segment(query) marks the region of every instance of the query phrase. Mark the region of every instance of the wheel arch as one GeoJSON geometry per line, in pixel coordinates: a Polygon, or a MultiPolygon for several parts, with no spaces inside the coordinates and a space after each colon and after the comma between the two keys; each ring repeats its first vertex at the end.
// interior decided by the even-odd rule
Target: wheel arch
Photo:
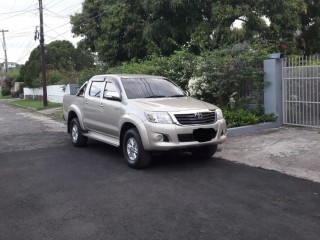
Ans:
{"type": "Polygon", "coordinates": [[[138,132],[140,136],[143,146],[145,150],[150,150],[149,141],[147,131],[143,123],[138,124],[131,121],[127,121],[122,124],[120,134],[120,147],[122,148],[123,137],[128,129],[133,128],[137,129],[138,132]]]}
{"type": "Polygon", "coordinates": [[[70,129],[70,124],[72,120],[72,119],[76,118],[80,119],[79,118],[76,112],[72,110],[68,113],[68,116],[67,127],[67,131],[69,134],[71,130],[70,129]]]}
{"type": "Polygon", "coordinates": [[[123,138],[127,130],[132,129],[130,128],[134,128],[138,130],[139,133],[139,131],[136,125],[130,122],[126,122],[124,123],[123,123],[121,128],[120,135],[120,147],[122,150],[123,142],[123,138]]]}

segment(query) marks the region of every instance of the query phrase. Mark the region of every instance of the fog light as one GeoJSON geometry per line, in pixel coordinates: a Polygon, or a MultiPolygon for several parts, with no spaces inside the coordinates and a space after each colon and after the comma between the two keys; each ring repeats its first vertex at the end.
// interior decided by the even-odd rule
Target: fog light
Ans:
{"type": "Polygon", "coordinates": [[[222,132],[221,136],[228,134],[227,133],[227,129],[224,129],[222,132]]]}
{"type": "Polygon", "coordinates": [[[155,137],[155,141],[157,142],[161,142],[165,139],[164,138],[162,134],[157,134],[155,137]]]}

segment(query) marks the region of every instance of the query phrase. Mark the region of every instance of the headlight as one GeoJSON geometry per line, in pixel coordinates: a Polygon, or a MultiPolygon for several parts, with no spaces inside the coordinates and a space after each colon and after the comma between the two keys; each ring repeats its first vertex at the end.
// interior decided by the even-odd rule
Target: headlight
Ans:
{"type": "Polygon", "coordinates": [[[223,114],[221,109],[218,108],[214,111],[216,111],[217,120],[223,119],[223,114]]]}
{"type": "Polygon", "coordinates": [[[167,112],[151,112],[145,111],[145,115],[148,120],[149,121],[155,123],[162,123],[171,124],[172,122],[172,120],[170,116],[167,112]]]}

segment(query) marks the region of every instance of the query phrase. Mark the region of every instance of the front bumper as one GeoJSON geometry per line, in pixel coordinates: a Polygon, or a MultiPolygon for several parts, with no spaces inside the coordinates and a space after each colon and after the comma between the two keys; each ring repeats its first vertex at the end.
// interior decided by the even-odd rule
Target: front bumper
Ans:
{"type": "Polygon", "coordinates": [[[226,140],[227,136],[226,131],[226,121],[223,119],[221,119],[212,124],[200,125],[187,125],[165,124],[153,123],[146,121],[142,123],[145,129],[142,134],[140,133],[145,150],[154,151],[164,151],[178,149],[185,149],[218,144],[222,143],[226,140]],[[207,132],[213,137],[209,139],[197,139],[198,137],[194,133],[198,131],[205,133],[207,132]],[[163,140],[159,142],[159,135],[163,135],[163,140]],[[212,134],[214,131],[214,135],[212,134]]]}

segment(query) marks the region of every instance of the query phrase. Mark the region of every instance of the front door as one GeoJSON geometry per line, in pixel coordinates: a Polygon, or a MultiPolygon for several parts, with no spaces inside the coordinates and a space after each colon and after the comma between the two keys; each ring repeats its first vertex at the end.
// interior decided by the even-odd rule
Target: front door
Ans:
{"type": "Polygon", "coordinates": [[[100,104],[104,82],[103,80],[93,80],[90,86],[88,86],[89,88],[87,96],[84,98],[83,113],[83,121],[86,128],[90,130],[99,131],[101,123],[98,121],[100,121],[99,117],[100,113],[100,104]]]}
{"type": "Polygon", "coordinates": [[[110,79],[106,79],[103,95],[100,102],[100,120],[102,124],[101,127],[102,127],[101,131],[105,134],[111,137],[115,138],[119,138],[120,134],[120,120],[122,108],[122,104],[120,99],[118,98],[113,99],[109,97],[112,96],[119,96],[120,98],[120,92],[119,88],[114,80],[110,79]]]}

